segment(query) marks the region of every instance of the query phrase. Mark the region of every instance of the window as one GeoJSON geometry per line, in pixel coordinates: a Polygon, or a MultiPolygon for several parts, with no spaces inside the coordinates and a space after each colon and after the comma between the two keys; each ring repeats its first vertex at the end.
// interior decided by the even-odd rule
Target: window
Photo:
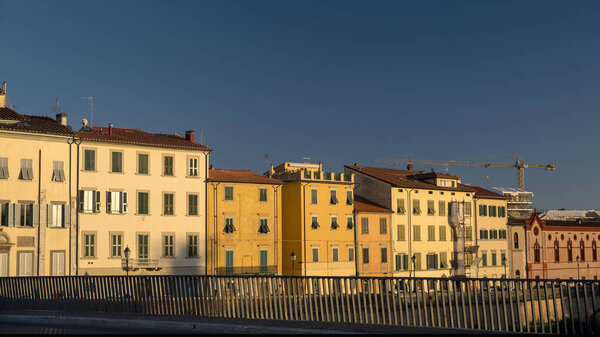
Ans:
{"type": "Polygon", "coordinates": [[[0,157],[0,179],[7,179],[9,178],[8,163],[8,158],[4,157],[0,157]]]}
{"type": "Polygon", "coordinates": [[[479,216],[487,216],[487,206],[485,205],[479,205],[479,216]]]}
{"type": "Polygon", "coordinates": [[[569,240],[567,243],[567,244],[568,262],[572,262],[573,260],[572,247],[572,243],[570,239],[569,240]]]}
{"type": "Polygon", "coordinates": [[[400,214],[404,214],[405,212],[404,199],[400,198],[398,198],[397,201],[397,213],[400,214]]]}
{"type": "Polygon", "coordinates": [[[84,170],[87,171],[95,171],[96,169],[95,161],[96,157],[96,150],[87,149],[85,150],[84,151],[84,170]]]}
{"type": "Polygon", "coordinates": [[[264,202],[268,201],[267,200],[267,188],[259,188],[259,201],[264,202]]]}
{"type": "Polygon", "coordinates": [[[380,234],[387,234],[387,219],[385,217],[381,217],[383,218],[380,218],[380,234]]]}
{"type": "Polygon", "coordinates": [[[482,229],[480,231],[480,239],[487,239],[488,237],[488,230],[482,229]]]}
{"type": "Polygon", "coordinates": [[[585,248],[583,238],[580,242],[580,258],[583,263],[585,260],[585,248]]]}
{"type": "Polygon", "coordinates": [[[435,226],[431,225],[429,225],[428,228],[428,241],[435,241],[435,226]]]}
{"type": "Polygon", "coordinates": [[[338,262],[339,258],[339,256],[338,247],[332,247],[332,262],[338,262]]]}
{"type": "Polygon", "coordinates": [[[64,182],[65,180],[64,167],[64,162],[62,161],[53,161],[53,168],[52,181],[57,182],[64,182]]]}
{"type": "Polygon", "coordinates": [[[491,256],[491,264],[492,266],[496,266],[497,264],[497,253],[494,249],[494,251],[492,251],[491,256]]]}
{"type": "Polygon", "coordinates": [[[260,250],[259,254],[260,272],[263,273],[267,273],[268,271],[268,251],[266,250],[260,250]]]}
{"type": "Polygon", "coordinates": [[[22,204],[14,204],[13,215],[14,223],[16,226],[33,227],[38,224],[39,218],[38,219],[39,206],[32,203],[22,204]]]}
{"type": "Polygon", "coordinates": [[[331,229],[335,229],[334,230],[339,228],[339,225],[337,221],[337,216],[332,216],[331,219],[331,229]]]}
{"type": "Polygon", "coordinates": [[[483,267],[487,266],[487,251],[483,251],[481,252],[482,256],[481,254],[482,260],[482,265],[483,267]]]}
{"type": "Polygon", "coordinates": [[[368,218],[364,217],[362,218],[361,219],[361,233],[363,234],[367,234],[369,233],[368,218]]]}
{"type": "Polygon", "coordinates": [[[436,213],[435,212],[434,201],[432,200],[428,200],[428,215],[432,215],[436,213]]]}
{"type": "Polygon", "coordinates": [[[473,238],[472,231],[472,227],[470,226],[465,226],[465,240],[470,241],[472,241],[472,236],[473,238]]]}
{"type": "Polygon", "coordinates": [[[317,247],[312,247],[312,262],[318,262],[319,260],[319,248],[317,247]]]}
{"type": "Polygon", "coordinates": [[[265,218],[261,219],[260,220],[259,233],[266,234],[270,232],[270,230],[268,226],[268,220],[265,218]]]}
{"type": "Polygon", "coordinates": [[[188,168],[188,172],[190,177],[197,177],[198,175],[198,158],[189,158],[188,164],[189,164],[188,168]]]}
{"type": "Polygon", "coordinates": [[[196,194],[189,194],[188,197],[188,215],[198,215],[198,195],[196,194]]]}
{"type": "Polygon", "coordinates": [[[413,200],[413,214],[419,214],[421,213],[420,204],[420,200],[413,200]]]}
{"type": "Polygon", "coordinates": [[[188,235],[188,257],[190,257],[194,258],[198,257],[198,236],[196,235],[188,235]]]}
{"type": "Polygon", "coordinates": [[[225,186],[225,193],[224,200],[233,200],[233,186],[225,186]]]}
{"type": "Polygon", "coordinates": [[[381,247],[381,263],[387,263],[388,261],[387,247],[381,247]]]}
{"type": "Polygon", "coordinates": [[[318,190],[316,188],[312,188],[314,189],[311,189],[311,204],[317,204],[318,202],[318,190]]]}
{"type": "Polygon", "coordinates": [[[362,255],[363,259],[363,264],[368,264],[369,262],[369,248],[364,248],[362,249],[363,253],[362,255]]]}
{"type": "Polygon", "coordinates": [[[354,261],[354,257],[355,253],[354,251],[354,247],[350,246],[348,246],[348,260],[350,261],[354,261]]]}
{"type": "Polygon", "coordinates": [[[123,160],[122,162],[123,156],[123,152],[114,151],[112,152],[111,153],[111,172],[116,173],[122,173],[123,171],[123,160]]]}
{"type": "Polygon", "coordinates": [[[397,254],[395,257],[396,261],[395,266],[395,270],[397,271],[404,270],[408,270],[409,267],[408,262],[408,255],[404,254],[397,254]]]}
{"type": "Polygon", "coordinates": [[[330,191],[330,204],[332,205],[336,205],[338,202],[337,195],[337,191],[333,189],[331,190],[330,191]]]}
{"type": "Polygon", "coordinates": [[[94,258],[95,256],[95,234],[94,234],[87,233],[83,235],[84,237],[84,252],[83,257],[86,258],[94,258]]]}
{"type": "Polygon", "coordinates": [[[347,196],[346,203],[348,205],[353,205],[353,192],[351,190],[347,190],[346,192],[347,196]]]}
{"type": "Polygon", "coordinates": [[[138,154],[138,174],[148,174],[149,172],[149,155],[147,154],[140,154],[142,153],[138,154]]]}
{"type": "Polygon", "coordinates": [[[65,227],[70,224],[70,210],[68,205],[60,204],[47,204],[47,227],[65,227]]]}
{"type": "Polygon", "coordinates": [[[397,240],[400,241],[405,241],[406,239],[405,225],[397,225],[397,229],[398,233],[397,240]]]}
{"type": "Polygon", "coordinates": [[[311,218],[311,228],[314,229],[318,229],[319,227],[318,220],[318,216],[314,215],[311,218]]]}
{"type": "Polygon", "coordinates": [[[80,190],[78,198],[79,204],[79,211],[85,213],[96,213],[100,212],[100,191],[88,190],[80,190]]]}
{"type": "Polygon", "coordinates": [[[171,156],[164,156],[163,161],[163,175],[166,176],[173,176],[173,172],[174,172],[173,166],[174,158],[171,156]]]}
{"type": "MultiPolygon", "coordinates": [[[[0,201],[0,225],[3,226],[9,226],[9,212],[11,212],[12,214],[13,208],[12,210],[12,205],[8,203],[1,203],[0,201]]],[[[13,219],[11,215],[10,220],[10,225],[12,225],[13,219]]],[[[2,270],[0,270],[1,274],[2,270]]]]}
{"type": "Polygon", "coordinates": [[[437,269],[438,262],[438,258],[437,254],[431,253],[426,255],[426,266],[428,270],[433,270],[437,269]]]}
{"type": "Polygon", "coordinates": [[[174,215],[174,194],[170,193],[167,193],[163,194],[163,215],[174,215]]]}
{"type": "Polygon", "coordinates": [[[226,250],[225,253],[225,273],[228,274],[233,274],[234,268],[234,251],[232,250],[226,250]]]}
{"type": "Polygon", "coordinates": [[[354,228],[353,217],[351,216],[347,216],[347,229],[352,229],[354,228]]]}
{"type": "Polygon", "coordinates": [[[149,239],[148,241],[149,235],[147,234],[138,234],[138,258],[141,259],[147,259],[148,257],[148,245],[149,239]]]}
{"type": "Polygon", "coordinates": [[[122,255],[122,234],[111,234],[111,257],[121,257],[122,255]]]}
{"type": "Polygon", "coordinates": [[[21,180],[33,180],[32,161],[32,159],[21,159],[21,168],[19,176],[20,181],[21,180]]]}
{"type": "Polygon", "coordinates": [[[442,225],[440,226],[439,227],[439,241],[446,241],[446,227],[442,225]]]}
{"type": "Polygon", "coordinates": [[[514,233],[514,249],[519,249],[519,240],[518,233],[514,233]]]}
{"type": "Polygon", "coordinates": [[[225,218],[225,223],[224,232],[227,233],[232,233],[236,230],[235,229],[233,222],[233,218],[225,218]]]}
{"type": "Polygon", "coordinates": [[[502,266],[505,266],[507,261],[506,257],[506,253],[503,249],[501,252],[501,258],[500,262],[502,266]]]}
{"type": "Polygon", "coordinates": [[[445,216],[446,214],[445,201],[439,201],[438,203],[439,215],[441,216],[445,216]]]}
{"type": "Polygon", "coordinates": [[[592,259],[593,261],[597,261],[597,251],[596,242],[594,239],[592,242],[592,259]]]}
{"type": "Polygon", "coordinates": [[[416,253],[413,255],[415,258],[414,265],[414,269],[417,270],[421,270],[421,253],[416,253]]]}
{"type": "Polygon", "coordinates": [[[506,217],[506,207],[504,206],[500,206],[498,207],[499,217],[506,217]]]}
{"type": "Polygon", "coordinates": [[[138,214],[148,215],[149,213],[149,193],[147,192],[138,192],[138,214]]]}
{"type": "Polygon", "coordinates": [[[63,251],[51,251],[51,258],[50,262],[51,268],[51,276],[63,276],[65,275],[64,271],[65,261],[65,252],[63,251]]]}
{"type": "Polygon", "coordinates": [[[534,245],[534,262],[536,263],[540,263],[540,246],[538,242],[536,241],[534,245]]]}
{"type": "Polygon", "coordinates": [[[560,262],[560,257],[559,244],[557,239],[555,239],[554,246],[554,252],[555,262],[560,262]]]}
{"type": "Polygon", "coordinates": [[[106,213],[127,213],[127,192],[122,192],[106,191],[106,213]]]}
{"type": "Polygon", "coordinates": [[[33,252],[19,252],[17,253],[18,261],[18,276],[33,276],[33,252]]]}
{"type": "Polygon", "coordinates": [[[174,257],[174,236],[171,234],[167,234],[163,236],[163,257],[170,258],[170,257],[174,257]]]}
{"type": "Polygon", "coordinates": [[[489,211],[488,213],[490,217],[495,217],[496,215],[496,206],[489,205],[491,206],[488,206],[489,211]]]}
{"type": "Polygon", "coordinates": [[[414,225],[413,230],[413,236],[414,241],[419,241],[421,240],[420,229],[420,225],[414,225]]]}
{"type": "Polygon", "coordinates": [[[440,252],[439,257],[439,261],[440,263],[439,268],[442,269],[448,268],[447,257],[447,253],[445,252],[440,252]]]}

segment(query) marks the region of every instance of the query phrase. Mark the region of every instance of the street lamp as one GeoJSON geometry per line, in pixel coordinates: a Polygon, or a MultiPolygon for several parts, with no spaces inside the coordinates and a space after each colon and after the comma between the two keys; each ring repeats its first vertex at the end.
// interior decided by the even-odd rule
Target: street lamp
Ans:
{"type": "Polygon", "coordinates": [[[578,278],[577,277],[578,281],[580,278],[579,267],[580,257],[578,256],[576,258],[577,264],[578,278]]]}
{"type": "Polygon", "coordinates": [[[292,265],[292,276],[294,276],[294,263],[296,260],[296,254],[292,251],[291,255],[290,256],[291,261],[292,265]]]}
{"type": "Polygon", "coordinates": [[[126,261],[126,271],[128,277],[129,271],[129,257],[131,252],[128,246],[127,246],[124,251],[124,253],[126,261]]]}
{"type": "Polygon", "coordinates": [[[411,259],[413,266],[413,277],[416,277],[416,267],[415,263],[416,259],[416,257],[413,253],[413,257],[412,255],[411,259]]]}

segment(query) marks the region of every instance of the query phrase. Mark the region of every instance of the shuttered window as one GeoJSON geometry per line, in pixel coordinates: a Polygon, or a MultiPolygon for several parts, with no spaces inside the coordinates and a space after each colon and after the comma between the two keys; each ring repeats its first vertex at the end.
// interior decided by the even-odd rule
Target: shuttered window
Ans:
{"type": "Polygon", "coordinates": [[[174,257],[174,236],[171,234],[167,235],[163,235],[163,256],[166,257],[174,257]]]}
{"type": "Polygon", "coordinates": [[[419,241],[421,240],[421,236],[420,225],[414,225],[413,230],[413,240],[415,241],[419,241]]]}
{"type": "Polygon", "coordinates": [[[266,219],[260,219],[259,232],[260,233],[266,234],[269,233],[270,230],[268,226],[268,220],[266,219]]]}
{"type": "Polygon", "coordinates": [[[435,226],[431,225],[429,225],[428,228],[428,241],[435,241],[435,226]]]}
{"type": "Polygon", "coordinates": [[[233,200],[233,186],[225,186],[225,193],[224,200],[233,200]]]}
{"type": "Polygon", "coordinates": [[[9,177],[8,162],[8,158],[4,157],[0,157],[0,179],[8,179],[9,177]]]}
{"type": "Polygon", "coordinates": [[[437,213],[441,216],[445,216],[446,214],[446,212],[445,201],[439,201],[438,203],[439,213],[437,213]]]}
{"type": "Polygon", "coordinates": [[[196,235],[188,235],[188,257],[198,257],[198,236],[196,235]]]}
{"type": "Polygon", "coordinates": [[[165,156],[164,158],[164,162],[163,175],[168,176],[173,176],[173,157],[171,156],[165,156]]]}
{"type": "Polygon", "coordinates": [[[398,230],[397,239],[399,241],[405,241],[406,239],[406,232],[405,225],[397,225],[397,232],[398,230]]]}
{"type": "Polygon", "coordinates": [[[442,225],[440,226],[439,227],[439,241],[446,241],[446,227],[442,225]]]}
{"type": "Polygon", "coordinates": [[[174,194],[169,193],[165,193],[164,195],[163,193],[163,215],[174,215],[174,194]]]}
{"type": "Polygon", "coordinates": [[[189,194],[188,197],[188,215],[198,215],[198,195],[196,194],[189,194]]]}
{"type": "Polygon", "coordinates": [[[259,191],[259,201],[263,202],[267,201],[267,189],[265,188],[260,188],[259,191]]]}
{"type": "Polygon", "coordinates": [[[84,170],[87,171],[95,171],[96,169],[95,161],[96,157],[96,151],[94,150],[93,150],[88,149],[84,150],[84,170]]]}
{"type": "Polygon", "coordinates": [[[19,176],[19,179],[24,180],[33,180],[32,161],[32,159],[21,159],[21,168],[19,176]]]}
{"type": "Polygon", "coordinates": [[[64,182],[65,180],[64,167],[64,162],[62,161],[53,161],[53,166],[52,181],[57,182],[64,182]]]}
{"type": "Polygon", "coordinates": [[[369,227],[368,218],[364,217],[362,218],[361,219],[361,233],[364,234],[368,234],[369,232],[369,227]]]}
{"type": "Polygon", "coordinates": [[[428,215],[432,215],[436,213],[435,212],[434,201],[432,200],[428,200],[428,215]]]}
{"type": "Polygon", "coordinates": [[[106,191],[106,209],[107,213],[127,213],[127,192],[124,191],[120,192],[110,191],[106,191]]]}
{"type": "Polygon", "coordinates": [[[111,161],[112,159],[111,167],[111,171],[115,173],[122,173],[123,171],[123,154],[124,153],[115,151],[111,153],[111,161]]]}
{"type": "Polygon", "coordinates": [[[145,215],[149,214],[149,193],[147,192],[138,192],[138,214],[142,214],[145,215]]]}
{"type": "Polygon", "coordinates": [[[149,155],[147,154],[138,154],[138,174],[148,174],[149,172],[149,155]]]}
{"type": "Polygon", "coordinates": [[[420,200],[413,200],[413,214],[419,214],[421,213],[420,204],[420,200]]]}
{"type": "Polygon", "coordinates": [[[233,218],[226,218],[225,221],[225,225],[224,232],[227,233],[233,233],[235,230],[233,218]]]}
{"type": "Polygon", "coordinates": [[[397,213],[402,214],[406,213],[405,212],[405,210],[404,199],[400,198],[398,199],[397,200],[397,213]]]}
{"type": "Polygon", "coordinates": [[[380,234],[387,234],[387,219],[385,217],[381,217],[383,218],[380,218],[380,234]]]}
{"type": "Polygon", "coordinates": [[[47,207],[47,227],[68,227],[70,224],[70,209],[68,205],[48,204],[47,207]]]}

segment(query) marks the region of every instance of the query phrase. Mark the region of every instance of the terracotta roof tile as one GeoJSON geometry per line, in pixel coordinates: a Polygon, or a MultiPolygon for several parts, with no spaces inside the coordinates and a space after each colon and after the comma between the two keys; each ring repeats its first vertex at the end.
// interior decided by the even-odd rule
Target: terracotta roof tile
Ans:
{"type": "Polygon", "coordinates": [[[473,189],[465,185],[458,184],[458,187],[450,187],[436,186],[436,185],[418,180],[417,175],[427,173],[423,171],[412,171],[397,169],[374,167],[359,166],[355,165],[349,166],[346,165],[345,167],[383,181],[388,183],[395,187],[429,189],[454,191],[473,192],[473,189]]]}
{"type": "Polygon", "coordinates": [[[74,135],[70,128],[62,125],[52,118],[44,116],[33,116],[20,114],[9,108],[3,107],[0,110],[0,130],[6,130],[22,132],[26,132],[72,136],[74,135]]]}
{"type": "Polygon", "coordinates": [[[259,184],[275,184],[280,185],[284,183],[279,180],[261,175],[252,171],[246,170],[237,170],[215,169],[209,169],[209,181],[226,182],[254,183],[259,184]]]}
{"type": "Polygon", "coordinates": [[[354,208],[356,212],[360,212],[383,213],[393,213],[393,211],[389,209],[376,204],[373,202],[359,196],[355,196],[355,200],[354,208]]]}
{"type": "Polygon", "coordinates": [[[75,134],[84,140],[88,140],[142,145],[192,149],[196,150],[211,151],[211,149],[204,145],[188,141],[183,136],[157,133],[151,133],[145,132],[139,129],[123,128],[112,127],[112,134],[109,134],[109,127],[88,126],[85,131],[76,131],[75,134]]]}

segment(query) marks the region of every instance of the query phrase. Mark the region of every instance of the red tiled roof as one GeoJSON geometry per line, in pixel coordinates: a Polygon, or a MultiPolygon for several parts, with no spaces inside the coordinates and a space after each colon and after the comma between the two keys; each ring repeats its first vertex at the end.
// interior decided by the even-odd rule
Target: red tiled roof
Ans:
{"type": "Polygon", "coordinates": [[[349,166],[346,165],[345,167],[383,181],[389,183],[395,187],[412,188],[429,189],[471,192],[475,190],[465,185],[458,184],[458,187],[449,187],[437,186],[433,184],[421,181],[420,181],[415,177],[419,174],[427,173],[422,171],[410,171],[398,169],[359,166],[355,165],[349,166]]]}
{"type": "Polygon", "coordinates": [[[456,180],[460,179],[460,176],[457,176],[435,172],[429,172],[425,173],[420,173],[413,175],[418,179],[422,179],[437,178],[454,179],[456,180]]]}
{"type": "Polygon", "coordinates": [[[355,196],[354,204],[354,208],[356,212],[360,212],[381,213],[393,213],[393,211],[389,209],[376,204],[371,201],[358,196],[355,196]]]}
{"type": "Polygon", "coordinates": [[[261,175],[252,171],[246,170],[237,170],[215,169],[209,169],[209,181],[226,182],[254,183],[259,184],[275,184],[280,185],[284,183],[279,180],[261,175]]]}
{"type": "Polygon", "coordinates": [[[478,197],[482,198],[503,199],[507,199],[511,198],[509,196],[505,196],[483,188],[479,186],[473,185],[460,185],[471,188],[475,191],[475,196],[478,197]]]}
{"type": "Polygon", "coordinates": [[[0,110],[0,130],[8,130],[12,131],[51,134],[73,136],[74,134],[69,127],[62,125],[52,118],[44,116],[33,116],[20,114],[9,108],[1,107],[0,110]]]}
{"type": "Polygon", "coordinates": [[[139,129],[121,128],[113,127],[109,136],[109,127],[87,126],[85,131],[76,131],[75,134],[83,140],[89,140],[105,142],[109,142],[155,146],[193,149],[207,151],[212,151],[207,146],[186,140],[185,137],[173,134],[174,135],[155,133],[151,133],[145,132],[139,129]]]}

